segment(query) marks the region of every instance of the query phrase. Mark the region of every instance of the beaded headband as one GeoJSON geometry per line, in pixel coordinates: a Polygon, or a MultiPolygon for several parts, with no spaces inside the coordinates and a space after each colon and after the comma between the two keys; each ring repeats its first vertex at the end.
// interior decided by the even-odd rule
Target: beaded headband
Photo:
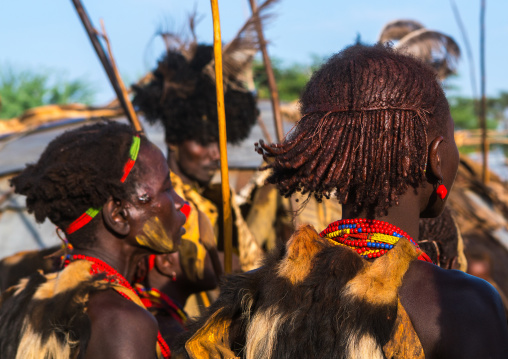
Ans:
{"type": "MultiPolygon", "coordinates": [[[[139,135],[135,135],[132,142],[129,153],[129,158],[124,166],[122,178],[119,180],[123,183],[125,182],[134,165],[139,153],[140,145],[141,141],[139,135]]],[[[87,224],[100,212],[101,208],[95,208],[91,207],[84,213],[74,221],[68,226],[65,232],[68,234],[70,234],[78,230],[87,224]]]]}

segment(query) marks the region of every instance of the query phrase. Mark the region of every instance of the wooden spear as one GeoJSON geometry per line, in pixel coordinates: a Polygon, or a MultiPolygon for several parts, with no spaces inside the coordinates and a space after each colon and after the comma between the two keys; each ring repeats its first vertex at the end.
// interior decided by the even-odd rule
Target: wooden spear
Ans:
{"type": "Polygon", "coordinates": [[[481,0],[480,23],[480,58],[481,80],[481,92],[480,115],[480,123],[482,131],[482,156],[483,160],[482,169],[482,180],[484,184],[487,184],[489,180],[488,165],[488,156],[489,148],[487,136],[486,121],[486,98],[485,89],[486,85],[485,66],[485,14],[486,0],[481,0]]]}
{"type": "MultiPolygon", "coordinates": [[[[112,86],[128,119],[135,129],[140,132],[144,132],[139,120],[134,110],[125,90],[125,86],[113,64],[114,62],[111,51],[110,52],[110,58],[106,53],[101,43],[98,38],[98,31],[93,26],[80,0],[72,0],[72,1],[93,46],[100,60],[112,86]]],[[[110,48],[109,41],[107,38],[108,48],[110,48]]]]}
{"type": "Polygon", "coordinates": [[[230,191],[228,171],[227,143],[226,124],[224,101],[222,61],[222,48],[220,26],[220,20],[218,4],[218,0],[211,0],[211,5],[213,18],[214,38],[215,71],[216,81],[217,106],[219,129],[219,142],[221,166],[221,177],[223,206],[224,234],[224,272],[229,275],[232,271],[232,221],[230,197],[230,191]]]}
{"type": "MultiPolygon", "coordinates": [[[[258,18],[255,24],[257,33],[266,73],[269,87],[273,114],[276,131],[276,136],[279,143],[282,143],[284,135],[280,107],[279,95],[271,61],[267,51],[266,43],[263,32],[261,21],[258,14],[258,18]]],[[[249,0],[252,12],[253,13],[257,13],[257,5],[256,0],[249,0]]]]}
{"type": "Polygon", "coordinates": [[[468,59],[471,84],[472,91],[473,97],[475,104],[474,106],[475,110],[475,116],[478,116],[477,101],[478,97],[477,90],[477,85],[476,80],[474,59],[471,48],[468,35],[465,28],[463,23],[461,17],[459,10],[454,0],[450,0],[450,1],[455,18],[462,36],[465,45],[467,57],[468,59]]]}

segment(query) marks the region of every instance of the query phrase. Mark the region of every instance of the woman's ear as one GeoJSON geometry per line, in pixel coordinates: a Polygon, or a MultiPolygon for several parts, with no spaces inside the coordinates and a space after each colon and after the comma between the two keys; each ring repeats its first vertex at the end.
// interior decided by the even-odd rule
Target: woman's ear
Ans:
{"type": "Polygon", "coordinates": [[[174,265],[174,261],[172,255],[173,254],[160,254],[155,256],[155,262],[154,264],[156,269],[161,273],[169,277],[173,276],[175,272],[174,265]]]}
{"type": "Polygon", "coordinates": [[[111,230],[120,236],[125,236],[129,234],[130,230],[130,225],[128,219],[128,212],[125,205],[126,203],[123,201],[110,198],[103,207],[102,213],[104,222],[107,228],[111,230]]]}
{"type": "Polygon", "coordinates": [[[443,178],[442,171],[442,164],[441,159],[438,152],[438,148],[443,141],[444,140],[443,136],[438,136],[432,140],[429,146],[428,161],[429,165],[427,169],[427,173],[433,175],[436,179],[440,180],[443,178]]]}

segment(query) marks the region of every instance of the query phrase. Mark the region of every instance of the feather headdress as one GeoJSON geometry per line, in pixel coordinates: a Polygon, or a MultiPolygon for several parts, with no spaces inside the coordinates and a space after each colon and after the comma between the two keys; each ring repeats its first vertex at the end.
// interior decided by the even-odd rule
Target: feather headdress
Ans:
{"type": "MultiPolygon", "coordinates": [[[[195,140],[204,144],[218,140],[218,133],[213,45],[199,44],[195,32],[197,18],[194,13],[190,17],[188,36],[183,36],[168,32],[160,33],[166,46],[166,52],[159,62],[151,77],[143,84],[134,85],[135,96],[133,102],[144,114],[149,122],[162,122],[166,132],[166,143],[180,143],[186,140],[195,140]]],[[[257,21],[265,21],[269,16],[266,12],[277,0],[266,0],[239,30],[234,39],[223,47],[223,71],[228,142],[237,143],[246,138],[255,122],[259,113],[254,96],[246,85],[250,72],[253,58],[260,46],[254,29],[257,21]]]]}
{"type": "Polygon", "coordinates": [[[451,74],[455,73],[461,53],[458,45],[453,38],[440,32],[427,29],[421,24],[412,20],[395,20],[385,25],[379,36],[379,42],[399,41],[393,46],[397,50],[414,56],[422,60],[433,67],[437,72],[439,79],[443,80],[451,74]]]}

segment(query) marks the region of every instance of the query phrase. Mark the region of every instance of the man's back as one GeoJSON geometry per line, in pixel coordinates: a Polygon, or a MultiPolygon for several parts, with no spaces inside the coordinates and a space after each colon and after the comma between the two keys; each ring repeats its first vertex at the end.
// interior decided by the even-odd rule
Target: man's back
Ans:
{"type": "Polygon", "coordinates": [[[431,264],[415,260],[410,266],[404,277],[399,293],[401,302],[408,314],[419,337],[427,358],[508,358],[508,330],[501,300],[498,293],[490,284],[485,281],[455,270],[445,270],[431,264]]]}

